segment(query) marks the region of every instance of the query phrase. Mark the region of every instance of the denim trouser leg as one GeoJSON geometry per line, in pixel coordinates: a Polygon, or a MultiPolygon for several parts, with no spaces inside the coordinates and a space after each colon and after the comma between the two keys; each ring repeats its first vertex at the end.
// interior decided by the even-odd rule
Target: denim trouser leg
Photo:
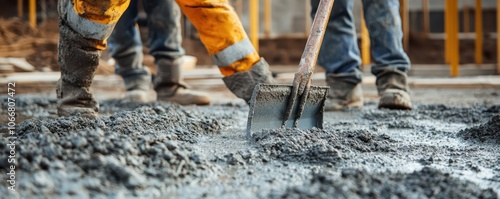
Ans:
{"type": "Polygon", "coordinates": [[[128,8],[117,23],[112,34],[111,35],[108,40],[108,48],[112,57],[116,60],[116,73],[125,78],[129,76],[133,76],[145,74],[148,74],[147,69],[142,65],[143,59],[142,44],[139,32],[136,26],[136,24],[138,17],[138,0],[131,0],[130,4],[128,8]]]}
{"type": "Polygon", "coordinates": [[[405,73],[410,67],[410,61],[407,55],[404,51],[402,43],[402,39],[403,35],[402,31],[401,20],[399,12],[399,0],[363,0],[363,7],[365,15],[365,19],[370,36],[372,56],[375,62],[371,69],[372,73],[376,76],[383,72],[385,68],[389,67],[393,69],[397,69],[405,73]]]}
{"type": "Polygon", "coordinates": [[[144,8],[147,14],[148,32],[149,53],[154,56],[156,60],[163,58],[171,60],[181,57],[185,53],[182,47],[182,40],[180,19],[181,15],[180,9],[175,0],[143,0],[144,8]]]}
{"type": "MultiPolygon", "coordinates": [[[[361,65],[360,54],[357,43],[355,25],[352,11],[354,2],[351,0],[335,0],[329,20],[318,58],[318,65],[324,67],[327,75],[331,74],[340,75],[347,81],[355,83],[361,83],[362,75],[359,69],[360,65],[361,65]]],[[[311,0],[312,10],[311,14],[314,19],[320,0],[311,0]]]]}

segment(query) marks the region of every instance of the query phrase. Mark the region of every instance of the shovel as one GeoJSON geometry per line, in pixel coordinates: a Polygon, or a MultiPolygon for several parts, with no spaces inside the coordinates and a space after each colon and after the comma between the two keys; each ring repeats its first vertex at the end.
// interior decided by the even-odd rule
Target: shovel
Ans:
{"type": "Polygon", "coordinates": [[[323,110],[329,87],[325,86],[311,86],[311,77],[314,70],[326,27],[334,1],[335,0],[321,0],[315,17],[312,25],[311,32],[309,36],[300,62],[298,71],[295,75],[292,85],[264,84],[258,84],[254,89],[250,103],[250,107],[247,125],[247,139],[250,139],[252,132],[268,129],[289,128],[310,129],[314,127],[319,128],[323,128],[323,110]]]}

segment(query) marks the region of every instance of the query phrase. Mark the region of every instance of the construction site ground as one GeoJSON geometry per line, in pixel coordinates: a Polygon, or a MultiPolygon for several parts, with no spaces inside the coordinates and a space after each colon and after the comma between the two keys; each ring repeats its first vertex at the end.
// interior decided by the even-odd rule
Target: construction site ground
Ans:
{"type": "MultiPolygon", "coordinates": [[[[160,102],[141,104],[126,102],[119,99],[124,93],[123,82],[117,75],[97,75],[92,88],[101,105],[99,121],[75,117],[57,117],[54,82],[58,77],[58,73],[47,73],[44,80],[26,77],[34,81],[30,86],[17,83],[16,108],[18,116],[16,148],[16,192],[9,191],[6,186],[0,187],[2,194],[14,198],[198,198],[385,198],[391,197],[414,198],[498,198],[500,190],[500,84],[498,76],[471,77],[454,79],[409,77],[415,109],[411,111],[377,110],[377,96],[373,77],[367,75],[363,83],[365,106],[362,110],[351,110],[325,113],[325,128],[309,130],[279,129],[256,132],[248,140],[245,135],[248,106],[225,88],[216,68],[204,68],[185,72],[187,82],[195,89],[208,92],[215,101],[211,106],[182,106],[160,102]],[[196,75],[205,74],[203,79],[196,75]]],[[[0,172],[9,173],[7,158],[9,151],[7,139],[2,138],[0,172]]],[[[3,103],[0,117],[2,137],[7,137],[7,104],[3,103]]],[[[293,72],[282,71],[276,75],[279,82],[290,83],[293,72]]],[[[319,71],[314,78],[314,85],[324,85],[324,77],[319,71]]],[[[22,81],[22,76],[12,75],[8,81],[22,81]]],[[[6,102],[7,94],[1,94],[1,101],[6,102]]],[[[43,77],[39,74],[31,77],[43,77]]]]}
{"type": "MultiPolygon", "coordinates": [[[[415,65],[410,74],[409,82],[414,109],[410,111],[377,109],[378,96],[374,85],[375,79],[366,69],[363,85],[365,102],[363,109],[324,113],[324,129],[301,130],[293,129],[275,129],[256,132],[247,138],[246,129],[248,105],[226,89],[217,68],[207,66],[184,71],[186,81],[193,89],[208,92],[214,102],[209,106],[182,106],[164,102],[136,103],[120,100],[124,93],[123,82],[104,61],[93,83],[92,89],[100,104],[100,118],[95,120],[78,117],[58,117],[56,109],[55,83],[59,77],[58,68],[53,65],[53,45],[45,38],[25,45],[31,46],[48,47],[52,50],[34,51],[10,44],[0,45],[1,53],[15,53],[11,49],[27,50],[29,56],[15,55],[26,59],[36,67],[34,72],[15,72],[0,74],[0,85],[5,85],[0,94],[0,167],[4,180],[0,188],[1,198],[493,198],[500,199],[500,77],[493,75],[476,66],[463,66],[461,78],[447,78],[447,68],[440,65],[415,65]],[[15,139],[8,139],[8,82],[16,82],[15,101],[16,124],[15,139]],[[11,174],[15,172],[15,191],[9,190],[11,174]],[[46,65],[36,65],[37,60],[48,61],[46,65]],[[8,161],[13,154],[15,169],[8,161]]],[[[296,67],[289,62],[287,66],[271,65],[279,83],[291,84],[296,67]]],[[[325,85],[324,74],[319,68],[313,78],[313,85],[325,85]]],[[[3,34],[14,42],[19,34],[3,34]]]]}

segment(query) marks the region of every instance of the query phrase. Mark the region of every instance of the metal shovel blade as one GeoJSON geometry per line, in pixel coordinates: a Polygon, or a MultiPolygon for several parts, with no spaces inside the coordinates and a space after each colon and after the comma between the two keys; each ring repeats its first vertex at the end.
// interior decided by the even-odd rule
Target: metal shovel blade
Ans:
{"type": "MultiPolygon", "coordinates": [[[[286,110],[288,102],[294,100],[289,100],[293,87],[290,85],[268,84],[260,84],[255,87],[250,104],[247,126],[247,137],[250,138],[252,132],[254,132],[266,129],[275,129],[282,128],[283,120],[286,110]]],[[[307,99],[305,103],[304,109],[300,118],[296,118],[296,114],[298,107],[298,103],[293,107],[291,116],[286,123],[285,128],[294,128],[294,120],[298,120],[298,129],[310,129],[314,127],[322,128],[323,122],[323,113],[324,105],[329,87],[323,86],[310,86],[307,99]]]]}

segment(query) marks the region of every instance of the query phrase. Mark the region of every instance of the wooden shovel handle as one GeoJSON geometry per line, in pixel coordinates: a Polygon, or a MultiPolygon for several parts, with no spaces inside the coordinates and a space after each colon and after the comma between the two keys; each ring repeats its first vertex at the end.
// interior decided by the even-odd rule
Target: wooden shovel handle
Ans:
{"type": "Polygon", "coordinates": [[[301,95],[304,91],[306,86],[310,80],[313,72],[315,68],[318,56],[326,29],[330,14],[334,4],[334,0],[321,0],[316,13],[307,42],[300,61],[298,71],[295,76],[293,84],[294,86],[298,86],[298,94],[301,95]]]}
{"type": "Polygon", "coordinates": [[[315,16],[307,42],[299,64],[298,72],[295,75],[292,86],[292,90],[288,102],[287,107],[283,116],[282,127],[286,127],[286,123],[291,116],[293,108],[299,102],[297,111],[294,116],[295,120],[294,127],[298,127],[298,120],[301,116],[305,106],[308,96],[308,92],[310,85],[310,80],[316,64],[317,59],[329,18],[333,6],[334,0],[321,0],[317,12],[315,16]]]}

